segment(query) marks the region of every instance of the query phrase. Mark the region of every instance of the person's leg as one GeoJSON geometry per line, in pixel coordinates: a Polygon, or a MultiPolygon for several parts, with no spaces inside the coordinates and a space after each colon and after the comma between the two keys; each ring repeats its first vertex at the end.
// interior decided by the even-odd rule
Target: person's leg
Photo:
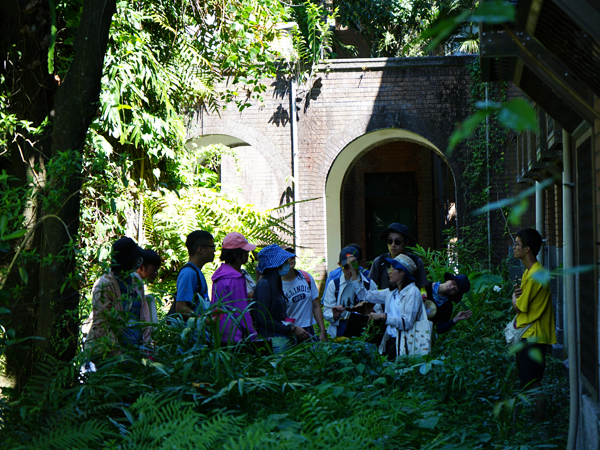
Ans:
{"type": "Polygon", "coordinates": [[[543,395],[539,390],[541,387],[541,383],[545,369],[545,356],[547,349],[547,344],[538,344],[528,343],[526,339],[521,340],[526,346],[517,353],[517,366],[521,383],[521,387],[526,390],[534,391],[531,395],[535,410],[534,414],[535,420],[543,420],[545,413],[545,399],[543,395]]]}

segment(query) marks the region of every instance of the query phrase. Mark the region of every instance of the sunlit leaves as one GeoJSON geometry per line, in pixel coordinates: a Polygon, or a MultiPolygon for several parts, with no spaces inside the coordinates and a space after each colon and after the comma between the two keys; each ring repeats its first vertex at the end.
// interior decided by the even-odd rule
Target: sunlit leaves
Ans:
{"type": "Polygon", "coordinates": [[[515,207],[515,205],[519,212],[510,218],[512,221],[518,223],[528,204],[527,199],[529,197],[535,193],[536,189],[544,189],[555,181],[552,179],[548,179],[541,182],[538,187],[533,186],[523,191],[517,196],[504,199],[486,205],[473,211],[471,215],[478,215],[486,213],[490,211],[510,206],[515,207]]]}
{"type": "Polygon", "coordinates": [[[506,103],[490,102],[480,101],[476,103],[477,110],[474,114],[457,126],[450,138],[447,151],[450,152],[461,142],[473,134],[475,130],[489,115],[496,114],[499,121],[506,128],[515,130],[520,132],[526,130],[537,131],[538,127],[535,112],[531,105],[524,98],[515,98],[506,103]]]}
{"type": "Polygon", "coordinates": [[[455,32],[460,25],[466,22],[481,22],[495,24],[514,22],[516,14],[515,6],[505,1],[498,0],[489,2],[479,2],[479,7],[472,13],[466,10],[446,19],[440,21],[430,28],[421,34],[420,39],[425,41],[431,38],[431,41],[428,46],[428,50],[433,50],[442,42],[455,32]]]}

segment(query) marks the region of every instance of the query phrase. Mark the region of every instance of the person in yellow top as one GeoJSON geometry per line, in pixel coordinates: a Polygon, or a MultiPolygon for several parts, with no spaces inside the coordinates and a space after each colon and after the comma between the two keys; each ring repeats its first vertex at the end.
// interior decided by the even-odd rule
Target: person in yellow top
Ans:
{"type": "MultiPolygon", "coordinates": [[[[513,253],[516,258],[522,261],[526,269],[523,275],[521,286],[515,285],[512,301],[513,306],[517,314],[517,328],[523,328],[528,327],[521,337],[521,342],[526,345],[516,354],[517,366],[522,387],[527,389],[540,388],[545,366],[545,357],[547,346],[556,343],[555,323],[549,286],[541,284],[535,274],[543,270],[542,266],[537,260],[537,256],[542,244],[542,239],[538,231],[534,229],[522,229],[517,234],[516,241],[513,247],[513,253]]],[[[540,419],[545,409],[544,399],[536,398],[534,402],[536,407],[536,414],[540,419]]]]}

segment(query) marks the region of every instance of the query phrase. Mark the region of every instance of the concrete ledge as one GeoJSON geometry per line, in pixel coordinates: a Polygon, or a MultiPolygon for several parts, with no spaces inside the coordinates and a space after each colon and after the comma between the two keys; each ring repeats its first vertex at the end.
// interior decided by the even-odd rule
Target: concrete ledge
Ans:
{"type": "Polygon", "coordinates": [[[472,63],[477,60],[477,55],[467,55],[463,56],[449,56],[427,57],[386,58],[343,59],[326,60],[318,66],[319,72],[374,70],[406,68],[434,67],[455,66],[464,66],[472,63]]]}

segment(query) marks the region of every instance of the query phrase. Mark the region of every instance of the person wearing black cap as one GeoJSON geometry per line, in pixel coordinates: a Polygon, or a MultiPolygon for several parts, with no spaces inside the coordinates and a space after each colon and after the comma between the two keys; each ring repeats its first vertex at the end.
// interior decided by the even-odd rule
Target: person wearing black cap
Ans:
{"type": "Polygon", "coordinates": [[[445,283],[437,282],[429,283],[424,286],[429,300],[433,301],[436,306],[436,312],[434,316],[430,318],[435,325],[439,335],[448,332],[458,321],[469,319],[472,315],[471,310],[461,311],[452,319],[453,309],[453,304],[461,301],[463,295],[470,291],[470,282],[467,276],[461,274],[457,275],[449,273],[445,273],[445,283]]]}
{"type": "MultiPolygon", "coordinates": [[[[358,252],[355,246],[348,246],[341,250],[338,263],[342,271],[342,276],[331,281],[327,287],[324,296],[324,302],[323,317],[330,323],[327,332],[330,337],[334,339],[343,336],[350,316],[350,312],[345,310],[346,307],[350,307],[356,305],[359,301],[356,296],[351,282],[350,281],[352,273],[348,258],[352,256],[354,262],[358,263],[358,252]]],[[[377,290],[375,283],[360,272],[360,277],[363,283],[367,286],[369,290],[377,290]]],[[[380,306],[376,307],[381,311],[380,306]]]]}
{"type": "Polygon", "coordinates": [[[420,288],[427,283],[427,279],[424,265],[420,258],[413,254],[409,254],[404,250],[410,241],[414,241],[409,234],[408,229],[405,225],[397,223],[392,223],[389,227],[380,234],[379,239],[387,242],[389,253],[378,256],[373,262],[369,276],[377,285],[379,289],[387,289],[390,285],[388,270],[391,266],[387,259],[395,259],[399,254],[404,254],[410,257],[416,265],[415,282],[416,286],[420,288]]]}
{"type": "MultiPolygon", "coordinates": [[[[324,292],[327,292],[327,290],[329,283],[337,279],[339,280],[343,272],[342,267],[337,267],[328,274],[325,285],[324,292]]],[[[352,243],[345,246],[345,248],[350,247],[355,248],[357,253],[355,255],[360,265],[362,258],[362,248],[358,244],[352,243]]],[[[369,271],[360,266],[359,270],[365,277],[369,277],[369,271]]],[[[321,302],[324,303],[324,295],[321,302]]]]}
{"type": "Polygon", "coordinates": [[[150,327],[141,328],[141,323],[150,321],[150,313],[141,284],[133,275],[134,271],[142,264],[145,253],[130,237],[122,237],[112,244],[112,250],[113,264],[109,273],[104,274],[94,285],[92,293],[92,304],[91,327],[87,337],[86,343],[94,348],[102,338],[107,338],[106,344],[110,345],[121,344],[139,346],[150,341],[150,327]],[[110,323],[110,311],[119,311],[128,313],[127,322],[121,330],[115,330],[110,323]]]}

